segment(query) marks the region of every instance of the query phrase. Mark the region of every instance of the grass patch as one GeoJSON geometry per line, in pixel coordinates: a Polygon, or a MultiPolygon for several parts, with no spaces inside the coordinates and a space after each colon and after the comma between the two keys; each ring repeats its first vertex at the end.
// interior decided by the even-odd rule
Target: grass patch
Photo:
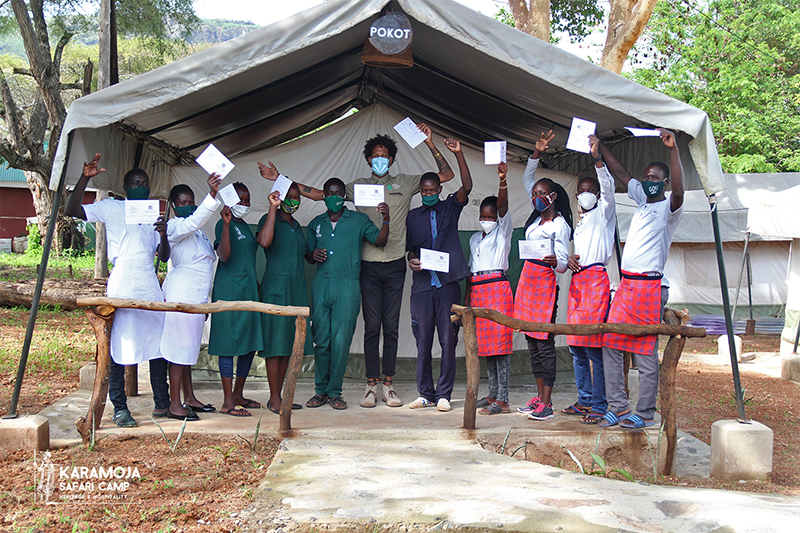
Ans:
{"type": "MultiPolygon", "coordinates": [[[[91,279],[93,275],[95,258],[93,251],[77,253],[67,249],[63,254],[59,255],[52,253],[48,261],[47,278],[68,278],[91,279]]],[[[13,282],[26,281],[37,277],[37,268],[42,262],[41,250],[37,253],[15,254],[0,253],[0,281],[13,282]]]]}

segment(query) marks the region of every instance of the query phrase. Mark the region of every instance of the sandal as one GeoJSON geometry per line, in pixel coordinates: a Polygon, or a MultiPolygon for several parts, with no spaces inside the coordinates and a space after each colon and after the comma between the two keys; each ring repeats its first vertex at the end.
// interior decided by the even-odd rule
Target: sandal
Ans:
{"type": "Polygon", "coordinates": [[[330,403],[332,408],[336,410],[343,410],[347,408],[347,404],[342,396],[336,396],[329,399],[329,403],[330,403]]]}
{"type": "Polygon", "coordinates": [[[257,401],[249,399],[244,399],[243,397],[243,401],[238,405],[246,409],[258,409],[262,407],[261,403],[257,401]]]}
{"type": "Polygon", "coordinates": [[[591,409],[587,407],[582,406],[576,402],[576,403],[566,408],[561,410],[561,413],[565,415],[580,415],[584,417],[590,413],[591,409]]]}
{"type": "Polygon", "coordinates": [[[485,408],[480,409],[477,414],[484,415],[489,415],[502,414],[511,413],[510,408],[504,408],[499,406],[496,402],[485,408]]]}
{"type": "Polygon", "coordinates": [[[306,402],[306,407],[312,408],[316,408],[328,403],[329,399],[326,394],[316,394],[306,402]]]}
{"type": "Polygon", "coordinates": [[[476,407],[481,408],[489,407],[491,405],[490,404],[487,397],[483,397],[477,401],[476,407]]]}
{"type": "Polygon", "coordinates": [[[632,412],[630,411],[622,415],[617,415],[609,410],[603,417],[603,421],[599,422],[596,426],[603,428],[611,427],[616,425],[621,421],[626,419],[632,415],[632,412]]]}
{"type": "Polygon", "coordinates": [[[627,429],[643,429],[647,427],[651,426],[655,424],[654,420],[646,420],[642,419],[639,415],[633,414],[624,419],[620,421],[620,427],[627,429]]]}
{"type": "Polygon", "coordinates": [[[219,413],[225,415],[237,417],[249,417],[253,415],[240,405],[236,405],[235,407],[228,410],[229,411],[220,410],[219,413]]]}
{"type": "Polygon", "coordinates": [[[590,412],[580,420],[582,424],[592,425],[596,425],[605,418],[603,413],[590,412]]]}

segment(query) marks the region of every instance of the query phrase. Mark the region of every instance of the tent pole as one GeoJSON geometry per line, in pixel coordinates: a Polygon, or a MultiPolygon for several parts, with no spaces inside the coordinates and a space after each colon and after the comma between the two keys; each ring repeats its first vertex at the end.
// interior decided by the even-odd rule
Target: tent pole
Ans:
{"type": "MultiPolygon", "coordinates": [[[[741,265],[736,288],[736,295],[734,300],[731,314],[735,321],[735,316],[736,310],[738,306],[738,301],[740,293],[742,279],[747,262],[748,247],[750,234],[749,232],[746,232],[741,265]]],[[[748,276],[748,283],[749,281],[749,274],[748,276]]]]}
{"type": "Polygon", "coordinates": [[[53,199],[42,255],[42,260],[40,264],[35,288],[32,298],[29,318],[23,346],[19,361],[15,384],[8,413],[2,418],[11,419],[17,418],[17,408],[34,329],[51,247],[54,236],[67,168],[68,159],[73,137],[72,131],[68,134],[67,149],[67,154],[53,199]]]}
{"type": "Polygon", "coordinates": [[[615,252],[617,262],[619,278],[621,280],[622,279],[621,262],[621,250],[620,237],[618,225],[618,222],[615,217],[615,232],[614,236],[615,252]]]}
{"type": "MultiPolygon", "coordinates": [[[[752,292],[752,276],[750,256],[749,250],[748,248],[746,257],[747,265],[748,296],[749,314],[749,320],[754,321],[753,315],[752,292]]],[[[749,236],[749,232],[747,235],[749,236]]]]}
{"type": "Polygon", "coordinates": [[[738,356],[736,350],[730,304],[728,290],[728,285],[724,261],[722,243],[720,233],[716,199],[712,196],[709,198],[716,251],[722,298],[724,311],[734,385],[735,389],[734,393],[739,421],[743,423],[747,421],[745,414],[742,389],[738,365],[738,356]]]}

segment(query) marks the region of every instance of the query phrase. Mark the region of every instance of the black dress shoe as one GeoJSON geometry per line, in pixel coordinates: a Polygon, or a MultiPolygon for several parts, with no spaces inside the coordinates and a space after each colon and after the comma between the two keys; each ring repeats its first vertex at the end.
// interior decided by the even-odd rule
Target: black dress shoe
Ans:
{"type": "Polygon", "coordinates": [[[215,412],[216,408],[210,404],[206,404],[200,407],[190,406],[184,402],[181,406],[185,409],[190,410],[196,412],[202,412],[206,413],[215,412]]]}
{"type": "Polygon", "coordinates": [[[193,411],[189,408],[189,414],[185,415],[179,415],[175,414],[168,410],[168,415],[167,413],[168,418],[180,420],[195,421],[200,419],[198,415],[193,411]]]}

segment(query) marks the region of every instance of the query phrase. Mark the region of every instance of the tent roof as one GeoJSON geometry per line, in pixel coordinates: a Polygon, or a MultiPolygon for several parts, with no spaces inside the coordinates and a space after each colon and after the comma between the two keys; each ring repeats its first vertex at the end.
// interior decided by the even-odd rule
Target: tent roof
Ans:
{"type": "MultiPolygon", "coordinates": [[[[624,126],[663,127],[675,130],[681,147],[687,188],[719,193],[725,186],[708,116],[700,110],[646,88],[450,0],[332,0],[301,13],[75,101],[70,107],[51,177],[51,187],[55,187],[65,165],[67,179],[75,181],[85,161],[97,151],[108,155],[102,162],[109,172],[92,183],[118,190],[118,176],[134,164],[139,140],[143,145],[138,165],[149,170],[153,192],[163,197],[168,186],[169,165],[190,161],[211,141],[229,157],[265,149],[315,129],[353,107],[359,109],[379,101],[403,115],[428,123],[439,135],[454,135],[479,148],[485,140],[507,139],[510,157],[526,157],[541,132],[551,129],[557,134],[546,160],[551,168],[575,174],[588,165],[588,157],[564,149],[573,115],[598,123],[598,136],[612,141],[628,136],[624,126]],[[415,65],[408,69],[380,69],[363,66],[359,58],[371,24],[388,9],[404,12],[410,18],[414,33],[412,48],[415,65]]],[[[666,158],[666,151],[657,139],[625,139],[614,149],[635,174],[651,160],[666,158]]]]}
{"type": "MultiPolygon", "coordinates": [[[[795,239],[800,238],[800,219],[796,212],[800,203],[800,173],[777,174],[778,180],[758,179],[764,189],[752,197],[747,220],[747,231],[769,238],[778,239],[795,239]]],[[[750,176],[767,177],[772,176],[767,174],[759,174],[750,176]]]]}

